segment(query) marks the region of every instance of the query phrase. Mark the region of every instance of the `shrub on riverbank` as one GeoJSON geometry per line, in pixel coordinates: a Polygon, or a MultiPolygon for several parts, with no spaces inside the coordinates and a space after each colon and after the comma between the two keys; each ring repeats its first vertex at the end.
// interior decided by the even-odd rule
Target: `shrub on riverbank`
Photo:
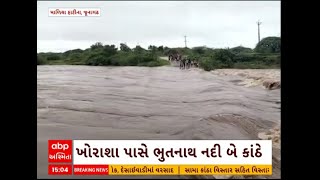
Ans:
{"type": "Polygon", "coordinates": [[[280,64],[281,58],[280,54],[274,53],[276,54],[264,54],[250,53],[234,54],[231,52],[227,50],[222,50],[224,51],[217,52],[213,55],[209,57],[204,57],[200,58],[200,67],[207,71],[213,70],[216,69],[231,68],[242,69],[261,69],[276,68],[280,68],[280,64]]]}
{"type": "Polygon", "coordinates": [[[43,57],[38,55],[37,58],[37,65],[43,65],[47,63],[45,58],[43,57]]]}
{"type": "Polygon", "coordinates": [[[257,44],[257,46],[254,50],[240,46],[233,48],[229,49],[208,49],[208,48],[200,50],[194,51],[191,55],[191,57],[198,57],[200,67],[207,71],[218,69],[226,68],[247,69],[259,69],[276,68],[280,68],[281,61],[280,48],[280,38],[274,37],[268,37],[261,40],[261,42],[257,44]],[[202,55],[200,57],[200,51],[202,55]]]}
{"type": "Polygon", "coordinates": [[[116,54],[111,56],[108,56],[102,53],[94,54],[87,58],[86,62],[85,60],[85,65],[102,66],[146,66],[151,67],[167,65],[171,64],[168,61],[162,60],[155,56],[151,53],[142,53],[124,52],[120,52],[116,54]]]}
{"type": "Polygon", "coordinates": [[[150,67],[167,65],[171,64],[168,61],[162,60],[158,57],[159,55],[158,51],[164,51],[163,47],[157,48],[152,48],[148,51],[139,46],[134,47],[136,48],[131,49],[127,46],[122,43],[119,51],[114,45],[102,45],[102,43],[96,43],[89,48],[85,50],[78,49],[72,50],[67,51],[63,53],[39,53],[38,56],[40,55],[40,60],[38,57],[38,65],[42,64],[53,65],[79,65],[102,66],[146,66],[150,67]]]}

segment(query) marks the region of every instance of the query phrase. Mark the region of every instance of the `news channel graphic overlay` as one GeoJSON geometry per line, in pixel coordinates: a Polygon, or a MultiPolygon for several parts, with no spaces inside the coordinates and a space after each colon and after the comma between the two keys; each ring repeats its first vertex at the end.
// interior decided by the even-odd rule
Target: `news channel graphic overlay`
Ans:
{"type": "MultiPolygon", "coordinates": [[[[72,149],[72,174],[75,175],[272,175],[272,140],[73,140],[70,147],[70,140],[64,140],[59,142],[61,151],[67,151],[63,147],[72,149]]],[[[57,174],[64,172],[57,170],[57,174]]]]}
{"type": "Polygon", "coordinates": [[[48,140],[48,163],[72,163],[72,145],[73,141],[71,140],[48,140]]]}
{"type": "Polygon", "coordinates": [[[101,16],[101,9],[99,8],[48,8],[48,16],[51,17],[97,17],[101,16]]]}
{"type": "Polygon", "coordinates": [[[73,168],[72,164],[49,164],[48,167],[48,175],[72,175],[72,168],[73,168]]]}

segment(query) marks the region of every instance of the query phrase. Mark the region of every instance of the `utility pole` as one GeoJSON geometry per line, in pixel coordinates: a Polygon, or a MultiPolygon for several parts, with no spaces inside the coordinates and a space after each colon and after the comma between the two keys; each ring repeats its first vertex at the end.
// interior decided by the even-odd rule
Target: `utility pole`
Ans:
{"type": "Polygon", "coordinates": [[[186,37],[188,36],[184,36],[185,40],[185,48],[187,48],[187,42],[186,37]]]}
{"type": "Polygon", "coordinates": [[[259,19],[257,23],[258,27],[258,44],[260,41],[260,26],[262,23],[262,21],[261,23],[259,19]]]}

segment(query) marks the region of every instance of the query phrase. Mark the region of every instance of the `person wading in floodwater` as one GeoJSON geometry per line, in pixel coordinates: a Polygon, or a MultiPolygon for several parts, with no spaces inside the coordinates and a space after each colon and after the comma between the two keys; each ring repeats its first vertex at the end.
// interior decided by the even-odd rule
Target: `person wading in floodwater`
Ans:
{"type": "Polygon", "coordinates": [[[187,58],[187,63],[186,61],[187,68],[188,70],[191,66],[191,59],[189,58],[187,58]]]}
{"type": "Polygon", "coordinates": [[[180,61],[180,69],[185,69],[186,61],[186,57],[183,57],[180,61]]]}
{"type": "Polygon", "coordinates": [[[173,56],[170,54],[168,58],[170,62],[173,61],[173,56]]]}

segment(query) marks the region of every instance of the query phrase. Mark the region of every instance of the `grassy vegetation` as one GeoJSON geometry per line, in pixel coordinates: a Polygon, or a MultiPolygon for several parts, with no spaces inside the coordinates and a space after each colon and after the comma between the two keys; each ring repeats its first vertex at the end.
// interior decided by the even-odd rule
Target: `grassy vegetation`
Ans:
{"type": "Polygon", "coordinates": [[[194,60],[199,62],[200,68],[209,71],[214,69],[227,68],[251,69],[253,68],[257,69],[270,68],[280,68],[281,57],[280,52],[281,42],[279,37],[268,37],[261,40],[257,45],[255,49],[252,49],[240,46],[226,49],[218,49],[208,48],[204,46],[191,48],[171,48],[160,46],[158,47],[149,45],[148,49],[143,49],[142,47],[138,46],[132,49],[125,44],[121,44],[119,49],[114,46],[116,45],[104,45],[99,42],[84,50],[78,49],[67,51],[63,53],[38,53],[37,60],[37,65],[79,65],[102,66],[146,66],[151,67],[169,65],[168,61],[158,58],[161,56],[167,56],[171,54],[178,53],[185,55],[194,60]]]}
{"type": "Polygon", "coordinates": [[[89,48],[85,50],[78,49],[67,51],[63,53],[38,53],[38,57],[37,64],[40,65],[80,65],[103,66],[146,66],[150,67],[168,65],[171,64],[167,61],[160,59],[157,52],[149,51],[144,49],[139,46],[131,50],[127,45],[122,44],[119,51],[114,45],[102,45],[102,43],[96,43],[89,48]]]}
{"type": "Polygon", "coordinates": [[[240,46],[228,49],[214,49],[203,47],[196,47],[190,50],[186,49],[184,51],[192,58],[197,59],[201,68],[207,71],[224,68],[250,69],[259,69],[276,68],[280,68],[281,60],[281,53],[280,55],[281,47],[281,39],[278,37],[268,37],[261,40],[254,49],[252,49],[240,46]]]}

